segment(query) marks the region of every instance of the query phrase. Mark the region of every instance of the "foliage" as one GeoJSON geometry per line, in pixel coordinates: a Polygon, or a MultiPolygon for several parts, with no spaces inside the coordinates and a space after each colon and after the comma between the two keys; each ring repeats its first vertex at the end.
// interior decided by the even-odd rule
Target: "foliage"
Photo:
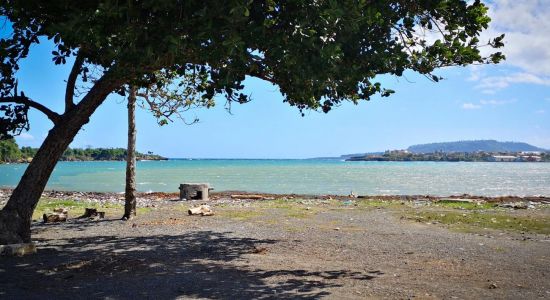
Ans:
{"type": "MultiPolygon", "coordinates": [[[[62,156],[60,160],[65,161],[84,161],[107,160],[114,160],[121,161],[126,159],[127,150],[123,148],[89,148],[85,149],[77,148],[68,148],[62,156]]],[[[0,162],[11,162],[26,161],[33,158],[38,150],[37,148],[23,147],[20,150],[14,140],[8,140],[6,141],[0,141],[0,162]]],[[[144,153],[136,152],[136,158],[139,160],[163,160],[167,158],[154,154],[152,152],[144,153]]]]}
{"type": "MultiPolygon", "coordinates": [[[[13,30],[11,36],[0,40],[0,97],[6,102],[18,103],[26,109],[30,106],[45,112],[52,121],[58,122],[58,115],[29,101],[28,97],[18,93],[16,75],[21,60],[27,56],[30,46],[39,42],[39,36],[51,39],[57,48],[51,53],[54,64],[65,64],[72,55],[77,57],[73,74],[68,81],[68,93],[78,75],[92,86],[100,79],[88,81],[88,76],[96,70],[114,82],[136,85],[153,94],[155,90],[173,90],[163,100],[175,97],[181,101],[211,106],[215,95],[223,95],[229,104],[249,102],[249,96],[243,93],[245,76],[254,76],[276,84],[288,103],[301,109],[320,109],[325,112],[344,101],[369,100],[374,94],[389,95],[394,91],[383,88],[374,78],[380,74],[402,75],[405,70],[417,72],[435,81],[441,79],[432,71],[444,66],[462,66],[474,63],[497,63],[504,57],[499,51],[483,58],[479,53],[479,33],[488,27],[487,7],[479,1],[449,0],[417,1],[275,1],[158,1],[154,0],[136,1],[27,1],[5,0],[0,7],[0,15],[7,16],[13,30]]],[[[502,35],[488,42],[488,46],[495,48],[503,46],[502,35]]],[[[124,92],[120,84],[112,91],[124,92]]],[[[67,111],[72,107],[71,102],[67,101],[67,111]]],[[[8,118],[17,124],[18,118],[8,118]]],[[[3,124],[3,131],[10,129],[3,124]]]]}
{"type": "Polygon", "coordinates": [[[18,135],[24,130],[29,130],[29,125],[27,117],[27,113],[29,107],[24,105],[13,105],[0,105],[0,141],[9,139],[13,138],[13,135],[18,135]]]}
{"type": "Polygon", "coordinates": [[[0,163],[5,162],[18,162],[21,157],[21,152],[19,149],[17,144],[14,139],[9,139],[5,140],[0,140],[0,163]]]}

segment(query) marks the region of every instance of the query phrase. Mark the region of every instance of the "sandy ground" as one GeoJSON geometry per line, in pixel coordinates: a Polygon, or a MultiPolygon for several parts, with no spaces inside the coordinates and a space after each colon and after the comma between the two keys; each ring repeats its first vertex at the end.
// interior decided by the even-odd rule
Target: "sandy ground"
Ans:
{"type": "MultiPolygon", "coordinates": [[[[210,217],[190,216],[185,212],[189,206],[197,203],[163,200],[157,200],[153,208],[130,221],[118,221],[119,214],[108,214],[105,220],[72,219],[62,224],[33,223],[33,238],[39,249],[37,254],[21,257],[0,257],[0,299],[52,299],[75,298],[104,299],[351,299],[377,298],[398,299],[550,299],[550,236],[512,231],[487,230],[477,233],[458,232],[440,224],[417,222],[403,216],[424,208],[407,205],[372,206],[362,207],[305,200],[297,204],[292,200],[265,205],[260,201],[214,201],[210,203],[216,214],[210,217]]],[[[549,215],[549,209],[533,213],[549,215]]],[[[522,210],[521,214],[530,214],[529,210],[522,210]]]]}

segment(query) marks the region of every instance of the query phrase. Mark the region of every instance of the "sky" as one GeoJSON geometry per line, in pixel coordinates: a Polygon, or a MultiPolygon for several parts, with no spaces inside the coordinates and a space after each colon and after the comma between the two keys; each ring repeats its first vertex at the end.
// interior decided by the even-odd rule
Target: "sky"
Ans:
{"type": "MultiPolygon", "coordinates": [[[[491,65],[448,68],[436,71],[446,80],[435,83],[410,72],[403,77],[384,76],[379,78],[384,87],[396,90],[395,94],[387,98],[373,97],[371,101],[356,105],[345,103],[326,114],[309,110],[303,118],[298,110],[285,103],[277,87],[255,78],[245,80],[246,91],[252,96],[252,102],[242,105],[234,104],[230,115],[224,108],[224,99],[219,99],[215,108],[195,110],[187,113],[188,119],[199,118],[198,123],[189,126],[177,120],[165,126],[158,126],[151,114],[141,109],[137,110],[137,149],[142,152],[149,151],[171,158],[305,158],[401,149],[414,144],[462,140],[489,139],[526,142],[550,150],[550,36],[546,31],[550,26],[550,6],[546,0],[500,1],[487,2],[490,8],[491,27],[481,35],[481,40],[486,41],[502,33],[506,34],[504,52],[508,60],[498,65],[491,65]]],[[[71,64],[56,66],[51,62],[52,44],[46,41],[32,48],[29,57],[25,60],[19,73],[19,89],[32,98],[59,112],[63,109],[65,83],[71,64]]],[[[124,98],[111,94],[74,139],[70,147],[126,147],[127,131],[127,112],[124,98]]],[[[20,146],[39,147],[53,124],[39,112],[33,111],[30,115],[31,129],[15,139],[20,146]]]]}

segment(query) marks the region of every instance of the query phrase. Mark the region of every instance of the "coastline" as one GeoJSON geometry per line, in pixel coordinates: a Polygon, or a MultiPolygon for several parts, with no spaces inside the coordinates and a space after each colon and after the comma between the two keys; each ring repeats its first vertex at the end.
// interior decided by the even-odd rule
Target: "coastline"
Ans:
{"type": "MultiPolygon", "coordinates": [[[[499,204],[506,203],[537,203],[550,204],[550,196],[516,196],[512,195],[495,197],[464,194],[460,195],[346,195],[286,194],[263,193],[259,192],[243,191],[220,191],[210,193],[208,201],[202,202],[253,201],[272,200],[276,199],[289,200],[296,199],[329,200],[346,201],[359,199],[394,202],[424,202],[433,203],[441,201],[466,201],[499,204]]],[[[46,190],[42,193],[42,197],[57,200],[69,200],[93,202],[104,204],[107,203],[120,204],[124,204],[124,193],[106,192],[90,192],[70,191],[46,190]]],[[[179,193],[175,192],[137,192],[137,204],[141,207],[146,207],[151,205],[157,201],[180,201],[183,203],[190,201],[179,200],[179,193]]],[[[0,207],[4,206],[13,190],[13,188],[0,188],[0,207]]]]}

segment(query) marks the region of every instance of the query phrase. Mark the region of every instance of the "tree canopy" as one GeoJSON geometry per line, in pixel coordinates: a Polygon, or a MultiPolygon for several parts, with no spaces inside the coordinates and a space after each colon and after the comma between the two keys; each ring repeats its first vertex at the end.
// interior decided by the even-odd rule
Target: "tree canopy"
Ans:
{"type": "MultiPolygon", "coordinates": [[[[439,78],[432,72],[440,67],[478,63],[496,63],[504,57],[498,51],[486,57],[480,56],[478,34],[489,25],[487,7],[479,1],[447,0],[416,1],[402,0],[397,1],[337,0],[323,1],[171,1],[146,0],[136,1],[27,1],[5,0],[0,8],[0,14],[8,18],[13,28],[13,35],[0,41],[1,73],[0,96],[13,102],[39,109],[55,122],[59,115],[16,93],[19,61],[27,56],[30,46],[42,37],[53,40],[56,46],[51,58],[55,64],[64,64],[71,55],[76,57],[74,77],[80,76],[85,81],[93,66],[102,70],[103,75],[140,86],[173,84],[162,79],[162,73],[181,78],[196,101],[212,102],[215,95],[224,95],[229,102],[248,102],[248,95],[242,93],[244,79],[248,76],[258,77],[278,85],[287,103],[301,109],[321,109],[326,113],[334,105],[346,100],[367,100],[377,92],[386,97],[392,92],[374,81],[377,74],[390,74],[401,76],[408,69],[428,76],[436,82],[439,78]]],[[[26,114],[26,109],[17,114],[11,109],[12,119],[22,126],[28,121],[18,116],[26,114]]],[[[66,103],[69,108],[75,80],[68,79],[66,103]]],[[[494,48],[502,47],[502,35],[487,43],[494,48]]],[[[3,125],[4,131],[15,129],[3,125]]]]}
{"type": "Polygon", "coordinates": [[[44,113],[54,124],[0,214],[0,244],[30,241],[30,228],[32,213],[57,162],[78,132],[109,94],[116,92],[123,94],[130,87],[135,87],[162,122],[181,107],[212,106],[216,96],[225,97],[228,104],[249,102],[249,96],[243,92],[246,76],[253,76],[277,85],[286,102],[300,110],[317,109],[327,112],[343,101],[369,100],[373,95],[389,96],[393,91],[384,88],[375,80],[378,74],[401,76],[406,69],[422,74],[435,81],[440,80],[432,71],[442,67],[499,62],[504,57],[499,51],[482,57],[479,48],[484,45],[494,48],[502,47],[503,35],[482,43],[479,39],[480,32],[488,27],[487,7],[478,0],[382,0],[324,0],[314,1],[292,0],[232,0],[224,1],[202,0],[112,0],[94,1],[2,0],[0,4],[0,15],[7,19],[11,30],[9,35],[0,39],[0,130],[0,139],[8,138],[29,128],[27,113],[30,107],[44,113]],[[64,64],[74,57],[74,62],[67,79],[63,113],[53,111],[18,89],[18,71],[20,62],[28,56],[31,46],[46,38],[53,42],[52,61],[56,64],[64,64]]]}

